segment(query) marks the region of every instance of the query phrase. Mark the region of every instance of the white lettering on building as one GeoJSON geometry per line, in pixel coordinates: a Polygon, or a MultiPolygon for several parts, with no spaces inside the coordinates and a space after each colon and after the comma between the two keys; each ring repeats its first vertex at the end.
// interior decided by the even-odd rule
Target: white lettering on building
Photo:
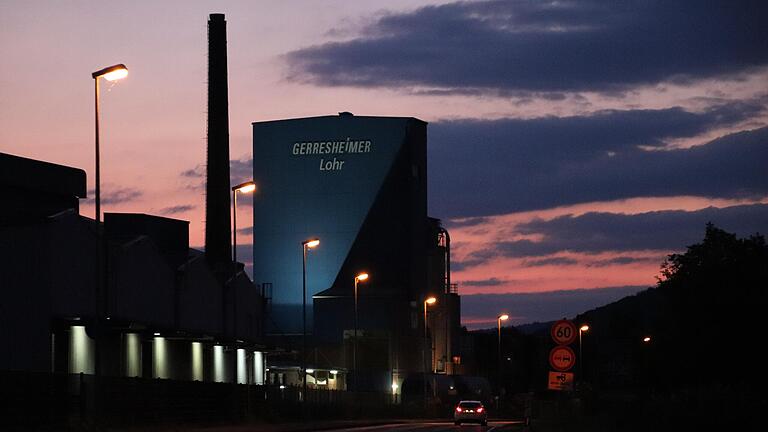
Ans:
{"type": "MultiPolygon", "coordinates": [[[[372,149],[372,142],[369,140],[353,140],[347,136],[346,140],[313,141],[295,142],[291,148],[292,155],[297,156],[326,155],[362,154],[371,153],[372,149]]],[[[337,171],[342,170],[345,163],[345,160],[334,157],[332,159],[324,157],[320,159],[319,171],[337,171]]]]}

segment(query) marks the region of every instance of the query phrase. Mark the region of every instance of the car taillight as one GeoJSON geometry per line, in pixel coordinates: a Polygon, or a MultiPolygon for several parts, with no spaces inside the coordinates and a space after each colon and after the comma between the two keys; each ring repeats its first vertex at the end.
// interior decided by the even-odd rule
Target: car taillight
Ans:
{"type": "Polygon", "coordinates": [[[462,412],[462,408],[460,407],[456,407],[456,411],[458,412],[462,412]]]}
{"type": "Polygon", "coordinates": [[[476,412],[481,413],[482,413],[484,409],[482,408],[484,407],[481,407],[477,408],[476,412]]]}

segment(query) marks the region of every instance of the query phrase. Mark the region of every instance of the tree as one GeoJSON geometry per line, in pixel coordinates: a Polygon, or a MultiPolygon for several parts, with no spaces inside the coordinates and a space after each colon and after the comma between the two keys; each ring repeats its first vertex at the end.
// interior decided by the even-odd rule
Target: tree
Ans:
{"type": "Polygon", "coordinates": [[[757,346],[763,344],[766,339],[766,324],[762,323],[768,304],[765,297],[768,290],[768,249],[764,237],[758,234],[741,239],[708,223],[703,242],[688,247],[686,253],[669,255],[663,265],[658,287],[671,313],[666,322],[660,323],[659,330],[666,343],[663,350],[668,356],[674,356],[681,368],[685,367],[698,381],[716,381],[722,383],[746,382],[753,367],[750,358],[757,346]]]}

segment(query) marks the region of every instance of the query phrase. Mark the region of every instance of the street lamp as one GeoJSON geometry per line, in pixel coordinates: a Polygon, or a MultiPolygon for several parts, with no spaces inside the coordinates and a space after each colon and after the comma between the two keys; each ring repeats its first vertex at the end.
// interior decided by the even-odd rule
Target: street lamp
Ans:
{"type": "Polygon", "coordinates": [[[423,304],[424,318],[424,342],[422,348],[422,361],[423,377],[424,397],[425,407],[427,402],[426,363],[426,346],[428,338],[427,329],[427,309],[428,305],[434,305],[437,301],[436,297],[430,296],[424,300],[423,304]]]}
{"type": "Polygon", "coordinates": [[[583,364],[582,343],[582,334],[588,331],[591,328],[585,324],[579,328],[579,381],[583,381],[583,364]]]}
{"type": "MultiPolygon", "coordinates": [[[[99,79],[102,77],[109,81],[115,81],[125,77],[129,74],[124,64],[117,64],[97,71],[92,73],[95,85],[95,201],[95,215],[97,236],[98,238],[96,272],[97,279],[96,290],[96,312],[97,318],[101,318],[102,308],[106,311],[108,302],[107,298],[105,281],[106,271],[103,267],[105,262],[104,257],[106,245],[101,224],[100,175],[100,143],[99,120],[99,96],[100,92],[99,79]]],[[[95,364],[95,372],[99,376],[101,367],[101,350],[97,341],[95,364]]],[[[96,326],[100,326],[99,319],[96,326]]]]}
{"type": "Polygon", "coordinates": [[[128,70],[124,64],[117,64],[92,73],[95,84],[95,209],[97,226],[100,225],[101,218],[100,201],[100,144],[99,121],[99,78],[102,77],[108,81],[115,81],[124,78],[128,75],[128,70]]]}
{"type": "Polygon", "coordinates": [[[432,296],[431,296],[424,300],[423,304],[424,306],[423,311],[424,309],[424,334],[425,340],[427,337],[427,306],[435,304],[437,301],[436,297],[432,296]]]}
{"type": "Polygon", "coordinates": [[[502,314],[497,317],[498,342],[497,349],[498,349],[497,364],[499,380],[499,385],[501,382],[501,326],[501,322],[509,319],[509,314],[502,314]]]}
{"type": "Polygon", "coordinates": [[[307,254],[308,250],[317,247],[320,243],[320,239],[310,239],[302,242],[303,265],[302,269],[303,283],[302,324],[303,328],[302,337],[302,385],[303,389],[302,398],[302,402],[306,400],[307,386],[305,372],[306,374],[306,361],[307,343],[306,339],[307,335],[306,330],[306,270],[307,254]]]}
{"type": "Polygon", "coordinates": [[[256,184],[252,181],[248,181],[232,187],[233,201],[233,263],[237,263],[237,240],[236,242],[237,224],[236,222],[237,218],[237,193],[250,193],[256,191],[256,184]]]}
{"type": "Polygon", "coordinates": [[[362,272],[355,277],[354,282],[354,327],[353,350],[353,372],[354,386],[356,391],[358,388],[358,380],[356,356],[357,348],[358,322],[358,283],[361,281],[366,281],[369,277],[368,273],[362,272]]]}
{"type": "MultiPolygon", "coordinates": [[[[232,254],[233,266],[231,267],[233,271],[232,280],[237,276],[237,242],[236,238],[237,228],[237,193],[250,193],[256,190],[256,184],[252,181],[248,181],[232,187],[233,201],[233,243],[232,254]]],[[[237,291],[236,288],[232,290],[233,306],[233,313],[234,317],[233,325],[234,333],[237,334],[237,291]]]]}
{"type": "Polygon", "coordinates": [[[643,342],[646,343],[650,343],[651,341],[651,337],[649,336],[647,336],[643,338],[643,342]]]}

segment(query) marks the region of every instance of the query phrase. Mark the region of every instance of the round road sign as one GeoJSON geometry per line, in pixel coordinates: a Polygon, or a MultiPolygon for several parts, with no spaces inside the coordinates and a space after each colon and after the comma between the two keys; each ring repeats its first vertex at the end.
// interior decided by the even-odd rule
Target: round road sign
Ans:
{"type": "Polygon", "coordinates": [[[549,361],[552,368],[558,371],[568,371],[575,365],[575,356],[574,352],[570,347],[564,346],[557,346],[550,351],[549,361]]]}
{"type": "Polygon", "coordinates": [[[559,320],[552,325],[551,330],[551,336],[554,342],[558,345],[569,345],[575,341],[577,334],[576,326],[570,320],[559,320]]]}

